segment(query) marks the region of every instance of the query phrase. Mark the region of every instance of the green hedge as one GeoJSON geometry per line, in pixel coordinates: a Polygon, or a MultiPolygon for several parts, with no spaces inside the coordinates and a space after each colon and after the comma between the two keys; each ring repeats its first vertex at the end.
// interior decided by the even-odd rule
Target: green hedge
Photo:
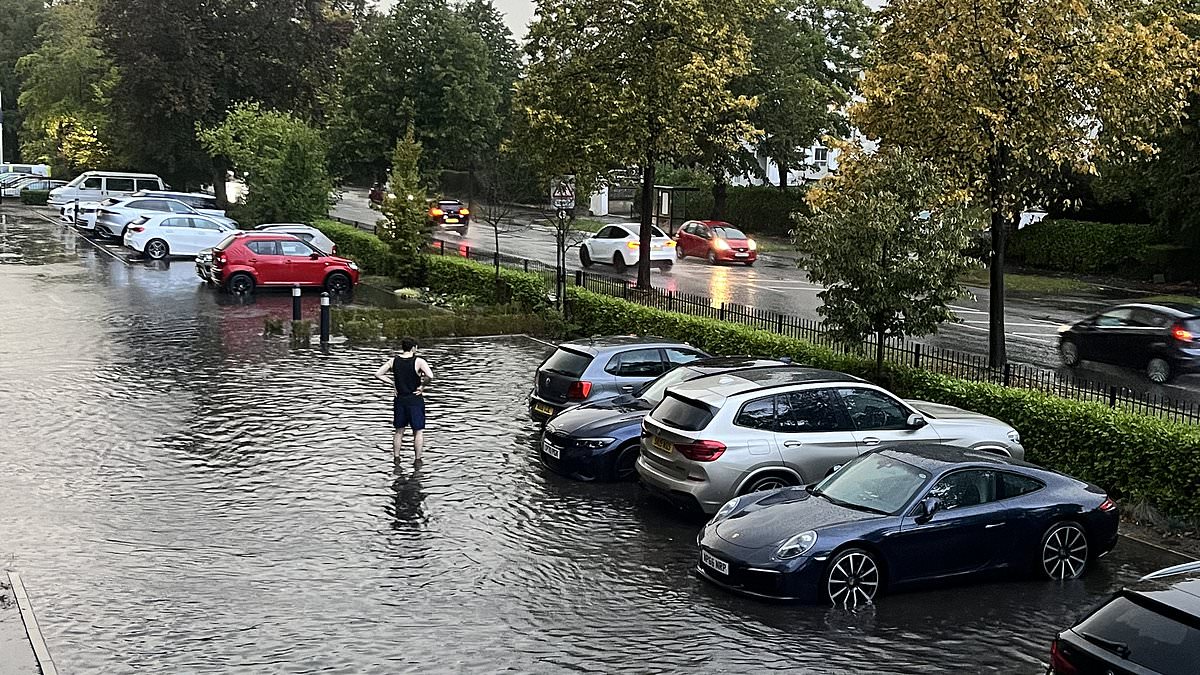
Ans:
{"type": "Polygon", "coordinates": [[[1046,219],[1017,231],[1012,236],[1008,251],[1009,259],[1014,262],[1041,269],[1088,274],[1116,273],[1137,268],[1144,264],[1148,248],[1158,242],[1158,230],[1148,225],[1100,223],[1083,221],[1046,219]]]}
{"type": "Polygon", "coordinates": [[[389,276],[398,268],[394,260],[395,256],[388,245],[373,234],[353,226],[329,220],[318,220],[312,224],[331,239],[337,246],[339,255],[352,259],[357,262],[364,274],[389,276]]]}
{"type": "MultiPolygon", "coordinates": [[[[767,186],[730,186],[727,193],[726,220],[741,229],[752,234],[779,236],[787,236],[794,225],[793,213],[808,213],[804,190],[790,188],[786,190],[767,186]]],[[[713,204],[711,190],[703,189],[688,196],[687,217],[694,219],[709,219],[713,204]]]]}
{"type": "Polygon", "coordinates": [[[48,201],[49,190],[38,190],[24,189],[19,194],[19,199],[22,204],[40,206],[46,205],[48,201]]]}
{"type": "Polygon", "coordinates": [[[546,332],[547,322],[540,316],[532,314],[488,314],[470,315],[440,314],[421,316],[403,315],[392,316],[385,310],[363,310],[338,308],[333,311],[333,329],[353,341],[377,341],[382,339],[395,340],[408,336],[419,338],[456,336],[457,337],[523,333],[542,334],[546,332]]]}

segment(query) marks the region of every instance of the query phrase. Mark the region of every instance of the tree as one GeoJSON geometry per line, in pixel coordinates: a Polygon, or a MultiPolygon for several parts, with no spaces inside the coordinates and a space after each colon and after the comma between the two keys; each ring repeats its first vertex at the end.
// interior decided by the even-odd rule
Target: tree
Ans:
{"type": "Polygon", "coordinates": [[[317,131],[288,113],[265,109],[257,103],[243,103],[232,108],[219,126],[198,129],[197,136],[201,146],[214,157],[221,157],[225,164],[246,175],[247,193],[245,201],[238,209],[243,220],[251,224],[267,222],[309,222],[328,213],[332,183],[327,170],[325,143],[317,131]]]}
{"type": "Polygon", "coordinates": [[[515,210],[512,200],[513,193],[519,188],[519,184],[523,177],[517,158],[504,154],[497,153],[484,166],[480,175],[483,194],[483,203],[473,207],[479,219],[491,227],[494,235],[494,263],[497,287],[500,282],[500,236],[511,223],[511,217],[515,210]]]}
{"type": "Polygon", "coordinates": [[[1041,0],[1037,2],[981,2],[977,0],[894,0],[880,13],[883,31],[862,87],[865,101],[852,112],[855,124],[870,135],[917,151],[951,169],[969,185],[975,198],[985,207],[991,219],[989,361],[995,368],[1006,362],[1004,323],[1004,264],[1007,233],[1015,227],[1022,211],[1048,199],[1046,180],[1060,174],[1064,167],[1085,173],[1094,173],[1097,161],[1153,152],[1153,134],[1176,124],[1197,74],[1197,47],[1180,30],[1169,3],[1130,3],[1119,0],[1041,0]]]}
{"type": "Polygon", "coordinates": [[[848,133],[845,108],[861,74],[862,57],[874,36],[871,12],[861,0],[781,0],[768,14],[750,24],[749,34],[754,44],[751,72],[734,83],[734,91],[756,97],[758,104],[750,116],[751,123],[763,132],[757,148],[779,167],[779,188],[785,188],[789,169],[800,165],[806,160],[805,151],[825,133],[848,133]]]}
{"type": "Polygon", "coordinates": [[[571,172],[582,186],[594,185],[612,165],[642,165],[641,253],[638,269],[638,287],[649,288],[650,274],[651,205],[657,162],[698,153],[697,137],[723,129],[728,135],[708,140],[734,148],[753,130],[743,123],[724,128],[711,120],[743,119],[754,101],[729,93],[730,80],[747,73],[751,48],[743,24],[764,10],[768,0],[655,0],[641,4],[620,0],[538,0],[526,47],[529,60],[526,75],[517,85],[516,104],[521,113],[519,131],[524,149],[538,157],[547,175],[571,172]]]}
{"type": "Polygon", "coordinates": [[[98,38],[97,0],[73,0],[51,6],[39,31],[40,46],[18,60],[17,66],[22,82],[19,104],[24,118],[22,124],[22,149],[25,156],[51,165],[53,174],[71,174],[90,169],[101,168],[105,164],[121,164],[113,155],[110,133],[111,94],[120,76],[98,38]]]}
{"type": "Polygon", "coordinates": [[[21,150],[18,146],[17,129],[21,128],[21,119],[17,110],[18,96],[21,80],[17,65],[18,59],[36,50],[42,39],[39,30],[47,12],[45,0],[5,0],[2,19],[0,23],[0,133],[5,154],[0,161],[15,161],[21,150]]]}
{"type": "Polygon", "coordinates": [[[895,147],[884,147],[874,155],[847,148],[839,163],[839,174],[826,177],[809,191],[807,198],[813,214],[798,219],[797,247],[808,256],[808,278],[827,287],[817,295],[823,301],[819,311],[834,338],[856,344],[871,336],[875,339],[877,372],[881,372],[887,336],[922,335],[934,332],[939,324],[954,317],[947,305],[967,292],[957,279],[978,263],[966,253],[979,224],[970,208],[968,191],[955,187],[933,163],[917,159],[895,147]]]}
{"type": "Polygon", "coordinates": [[[421,254],[429,240],[430,225],[427,213],[426,195],[423,188],[419,169],[422,146],[415,139],[414,132],[410,129],[396,144],[392,156],[392,163],[389,183],[390,193],[385,197],[382,207],[384,218],[378,231],[380,238],[388,243],[393,252],[398,256],[400,267],[395,274],[412,286],[424,279],[424,259],[421,254]]]}

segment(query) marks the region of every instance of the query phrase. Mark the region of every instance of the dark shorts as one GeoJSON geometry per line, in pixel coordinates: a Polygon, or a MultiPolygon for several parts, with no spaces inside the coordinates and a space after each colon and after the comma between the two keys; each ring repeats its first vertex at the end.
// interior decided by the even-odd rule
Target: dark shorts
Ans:
{"type": "Polygon", "coordinates": [[[414,402],[405,401],[397,397],[393,403],[393,424],[395,429],[401,429],[405,427],[410,427],[415,431],[423,430],[425,426],[425,406],[424,401],[419,399],[414,402]]]}

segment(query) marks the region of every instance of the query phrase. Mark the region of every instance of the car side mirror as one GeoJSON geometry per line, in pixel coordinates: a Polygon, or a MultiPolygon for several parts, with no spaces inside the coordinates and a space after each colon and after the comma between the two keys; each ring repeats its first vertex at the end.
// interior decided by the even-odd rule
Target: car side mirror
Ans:
{"type": "Polygon", "coordinates": [[[906,425],[909,429],[920,429],[928,424],[926,419],[922,415],[916,414],[912,414],[907,418],[906,425]]]}
{"type": "Polygon", "coordinates": [[[923,522],[927,521],[932,518],[935,513],[941,510],[942,503],[939,497],[927,497],[918,503],[915,516],[916,520],[923,522]]]}
{"type": "Polygon", "coordinates": [[[310,254],[309,258],[312,260],[316,260],[320,258],[321,257],[319,253],[315,252],[314,252],[310,254]]]}

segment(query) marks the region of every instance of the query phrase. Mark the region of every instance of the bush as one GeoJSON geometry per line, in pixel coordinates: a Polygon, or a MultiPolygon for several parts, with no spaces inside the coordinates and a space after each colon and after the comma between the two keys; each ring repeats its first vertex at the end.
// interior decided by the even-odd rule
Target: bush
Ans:
{"type": "Polygon", "coordinates": [[[539,315],[506,313],[461,315],[443,314],[428,314],[424,316],[414,316],[410,314],[395,314],[386,310],[362,310],[337,308],[333,313],[333,322],[336,331],[353,341],[397,340],[409,336],[417,338],[531,333],[544,335],[547,325],[539,315]]]}
{"type": "Polygon", "coordinates": [[[1127,278],[1149,280],[1158,274],[1162,274],[1166,282],[1200,281],[1200,264],[1196,264],[1197,250],[1191,247],[1168,244],[1154,244],[1146,247],[1140,259],[1125,266],[1119,273],[1127,278]]]}
{"type": "Polygon", "coordinates": [[[327,220],[315,220],[313,225],[332,240],[337,246],[339,255],[349,258],[358,263],[363,273],[375,275],[392,275],[397,268],[391,248],[377,237],[354,226],[327,220]]]}
{"type": "Polygon", "coordinates": [[[19,194],[20,203],[27,205],[44,206],[48,203],[49,190],[38,190],[24,189],[19,194]]]}
{"type": "Polygon", "coordinates": [[[1086,274],[1116,273],[1124,270],[1135,269],[1144,264],[1148,248],[1158,241],[1158,231],[1150,225],[1097,223],[1083,221],[1046,219],[1017,231],[1011,238],[1008,253],[1011,261],[1039,269],[1086,274]]]}
{"type": "MultiPolygon", "coordinates": [[[[793,213],[809,214],[805,198],[805,190],[797,189],[782,190],[768,186],[730,186],[727,193],[726,221],[751,234],[778,236],[787,236],[794,225],[793,213]]],[[[703,189],[688,196],[687,215],[688,219],[706,219],[710,217],[713,205],[711,190],[703,189]]]]}

